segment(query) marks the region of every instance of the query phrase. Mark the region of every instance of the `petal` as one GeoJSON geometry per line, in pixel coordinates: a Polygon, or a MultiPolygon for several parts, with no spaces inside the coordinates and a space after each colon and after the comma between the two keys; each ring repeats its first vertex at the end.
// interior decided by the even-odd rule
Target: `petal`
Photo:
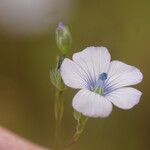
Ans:
{"type": "Polygon", "coordinates": [[[133,85],[134,85],[142,81],[143,77],[142,72],[141,74],[140,70],[135,67],[131,66],[119,61],[112,61],[110,65],[110,67],[108,73],[108,78],[105,84],[105,90],[107,91],[111,91],[111,90],[126,86],[133,85]]]}
{"type": "Polygon", "coordinates": [[[136,103],[137,105],[139,101],[142,94],[141,92],[133,88],[129,87],[124,87],[126,88],[121,88],[114,91],[106,95],[105,98],[112,102],[115,105],[120,108],[125,109],[129,109],[136,105],[136,103]]]}
{"type": "Polygon", "coordinates": [[[105,47],[89,47],[87,48],[81,52],[75,53],[73,56],[73,61],[75,61],[85,72],[88,78],[90,79],[91,83],[93,83],[95,84],[98,79],[98,78],[100,74],[105,72],[107,73],[110,63],[111,56],[110,55],[108,51],[105,47]]]}
{"type": "Polygon", "coordinates": [[[74,109],[79,112],[86,116],[91,117],[106,117],[110,114],[112,110],[112,106],[111,102],[106,99],[102,96],[100,96],[100,95],[85,89],[80,90],[78,93],[77,93],[73,99],[73,100],[72,104],[74,109]]]}
{"type": "Polygon", "coordinates": [[[61,75],[63,80],[66,85],[72,88],[78,89],[83,88],[87,88],[88,85],[87,84],[88,82],[86,78],[83,74],[84,73],[82,69],[76,64],[71,60],[67,58],[65,58],[62,64],[60,69],[61,75]]]}

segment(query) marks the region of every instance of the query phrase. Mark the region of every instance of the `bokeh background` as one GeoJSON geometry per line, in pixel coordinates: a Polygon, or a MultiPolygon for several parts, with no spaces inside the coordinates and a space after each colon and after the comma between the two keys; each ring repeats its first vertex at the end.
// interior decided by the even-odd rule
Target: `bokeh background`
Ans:
{"type": "MultiPolygon", "coordinates": [[[[49,77],[50,68],[54,67],[56,56],[60,54],[55,43],[55,28],[58,22],[62,21],[69,26],[73,37],[73,45],[68,58],[74,53],[81,50],[88,46],[103,46],[107,47],[112,55],[112,59],[117,59],[140,68],[144,75],[144,79],[142,83],[136,87],[142,91],[143,95],[139,104],[131,110],[126,111],[114,108],[112,113],[107,119],[89,119],[85,131],[80,140],[73,149],[76,150],[133,150],[150,149],[150,94],[149,90],[150,78],[150,70],[149,68],[150,62],[150,1],[148,0],[97,0],[34,0],[0,0],[0,125],[5,127],[28,139],[33,142],[37,143],[46,147],[52,147],[54,140],[54,115],[53,111],[54,97],[54,88],[50,82],[49,77]]],[[[73,133],[75,129],[75,122],[72,115],[73,111],[71,104],[72,98],[76,91],[70,89],[63,95],[65,106],[65,111],[62,126],[62,133],[61,138],[63,143],[66,143],[73,133]]]]}

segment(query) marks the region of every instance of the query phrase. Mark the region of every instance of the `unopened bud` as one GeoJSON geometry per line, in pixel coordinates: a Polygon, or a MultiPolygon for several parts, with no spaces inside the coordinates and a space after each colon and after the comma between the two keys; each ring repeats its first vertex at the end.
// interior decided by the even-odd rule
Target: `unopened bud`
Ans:
{"type": "Polygon", "coordinates": [[[66,26],[61,22],[58,24],[58,26],[56,30],[56,42],[59,49],[63,55],[67,54],[71,47],[72,41],[71,33],[70,32],[68,27],[66,26]]]}

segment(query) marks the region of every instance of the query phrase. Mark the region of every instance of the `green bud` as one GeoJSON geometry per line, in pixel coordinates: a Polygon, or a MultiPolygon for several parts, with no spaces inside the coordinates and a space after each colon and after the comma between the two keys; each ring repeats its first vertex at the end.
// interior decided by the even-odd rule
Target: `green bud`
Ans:
{"type": "Polygon", "coordinates": [[[64,58],[62,57],[57,57],[57,63],[56,68],[50,71],[50,79],[53,85],[60,91],[61,91],[65,90],[65,86],[62,80],[60,72],[60,67],[64,58]]]}
{"type": "Polygon", "coordinates": [[[66,26],[61,22],[58,24],[58,26],[56,30],[56,42],[59,49],[63,55],[67,54],[71,47],[72,41],[71,33],[70,32],[68,27],[66,26]]]}

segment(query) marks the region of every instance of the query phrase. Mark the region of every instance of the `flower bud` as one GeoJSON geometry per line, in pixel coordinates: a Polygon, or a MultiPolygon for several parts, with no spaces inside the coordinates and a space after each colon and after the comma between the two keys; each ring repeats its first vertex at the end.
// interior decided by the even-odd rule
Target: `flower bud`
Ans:
{"type": "Polygon", "coordinates": [[[64,58],[63,57],[59,57],[59,55],[56,59],[56,63],[57,61],[55,69],[50,70],[50,79],[52,84],[60,91],[61,91],[65,90],[65,86],[63,82],[61,77],[60,70],[61,65],[64,58]]]}
{"type": "Polygon", "coordinates": [[[58,24],[58,26],[56,30],[56,42],[59,49],[63,55],[67,54],[71,47],[72,41],[71,33],[70,32],[68,27],[66,26],[61,22],[58,24]]]}

